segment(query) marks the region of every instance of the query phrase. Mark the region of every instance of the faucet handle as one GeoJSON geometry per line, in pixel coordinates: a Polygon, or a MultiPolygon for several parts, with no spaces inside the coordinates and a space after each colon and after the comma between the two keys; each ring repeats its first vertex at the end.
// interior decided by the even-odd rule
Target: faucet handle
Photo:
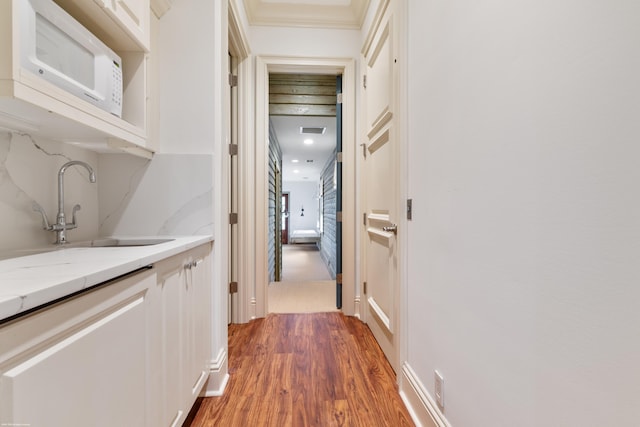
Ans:
{"type": "Polygon", "coordinates": [[[47,230],[51,230],[52,229],[49,223],[47,218],[46,213],[42,207],[38,203],[34,201],[32,204],[32,207],[33,211],[39,212],[41,214],[42,218],[42,225],[43,229],[47,230]]]}
{"type": "Polygon", "coordinates": [[[81,210],[81,208],[80,204],[75,204],[72,210],[72,223],[67,225],[74,227],[73,228],[77,227],[76,216],[76,212],[79,210],[81,210]]]}

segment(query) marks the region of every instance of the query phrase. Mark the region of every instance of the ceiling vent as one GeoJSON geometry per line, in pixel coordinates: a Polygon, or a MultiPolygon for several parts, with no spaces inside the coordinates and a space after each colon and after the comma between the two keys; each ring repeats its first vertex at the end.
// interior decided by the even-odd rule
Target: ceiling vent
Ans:
{"type": "Polygon", "coordinates": [[[300,133],[303,134],[311,134],[322,135],[326,132],[326,127],[300,127],[300,133]]]}

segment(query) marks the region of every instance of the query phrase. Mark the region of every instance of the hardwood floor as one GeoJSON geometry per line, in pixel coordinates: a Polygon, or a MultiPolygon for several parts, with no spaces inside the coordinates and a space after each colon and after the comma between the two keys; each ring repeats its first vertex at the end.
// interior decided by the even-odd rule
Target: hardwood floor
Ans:
{"type": "Polygon", "coordinates": [[[190,425],[194,427],[199,426],[251,427],[258,426],[363,426],[410,426],[414,425],[398,393],[394,373],[366,325],[357,319],[337,313],[273,314],[246,324],[229,326],[229,380],[223,397],[204,398],[190,425]]]}

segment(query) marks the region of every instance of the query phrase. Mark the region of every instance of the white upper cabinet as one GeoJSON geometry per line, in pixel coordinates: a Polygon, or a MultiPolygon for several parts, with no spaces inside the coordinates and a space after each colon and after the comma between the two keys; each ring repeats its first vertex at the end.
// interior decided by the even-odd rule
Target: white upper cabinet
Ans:
{"type": "Polygon", "coordinates": [[[49,35],[35,34],[20,12],[30,0],[2,0],[0,4],[0,128],[8,129],[75,145],[98,152],[125,151],[135,155],[150,158],[154,151],[147,142],[148,94],[148,80],[147,65],[150,46],[150,0],[41,0],[37,0],[41,7],[44,2],[53,6],[58,5],[116,54],[121,60],[121,76],[122,94],[119,100],[122,110],[121,117],[110,113],[48,79],[44,78],[35,70],[25,66],[24,56],[27,51],[31,39],[49,35]]]}
{"type": "Polygon", "coordinates": [[[54,0],[63,8],[114,50],[118,51],[125,50],[137,50],[150,51],[150,5],[149,0],[54,0]]]}

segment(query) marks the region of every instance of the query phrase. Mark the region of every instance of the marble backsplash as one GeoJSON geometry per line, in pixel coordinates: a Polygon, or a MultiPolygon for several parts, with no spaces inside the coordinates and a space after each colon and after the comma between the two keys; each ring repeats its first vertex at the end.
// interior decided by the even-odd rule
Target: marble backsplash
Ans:
{"type": "Polygon", "coordinates": [[[121,154],[100,154],[99,168],[103,177],[99,189],[99,231],[101,235],[196,235],[213,234],[213,156],[208,154],[155,154],[152,161],[121,154]]]}
{"type": "MultiPolygon", "coordinates": [[[[97,174],[97,183],[101,178],[98,169],[98,154],[66,144],[56,142],[22,133],[11,132],[0,129],[0,250],[23,248],[47,245],[56,240],[53,232],[42,230],[42,216],[33,210],[34,203],[40,205],[46,212],[50,222],[55,222],[57,210],[58,191],[57,184],[58,171],[63,164],[71,160],[81,160],[91,165],[97,174]]],[[[87,240],[98,234],[98,185],[89,182],[87,171],[83,167],[73,166],[67,170],[64,176],[65,192],[65,212],[70,222],[72,206],[80,203],[81,209],[77,214],[78,229],[68,231],[69,240],[87,240]]]]}
{"type": "Polygon", "coordinates": [[[65,192],[65,211],[70,222],[72,206],[79,203],[82,207],[78,214],[78,228],[68,231],[68,240],[73,241],[89,240],[100,236],[119,235],[196,235],[213,234],[213,156],[208,154],[156,154],[151,161],[126,154],[101,154],[73,146],[25,134],[0,130],[0,250],[28,248],[51,244],[56,239],[53,232],[43,230],[41,215],[32,209],[36,203],[46,211],[50,222],[54,222],[57,210],[57,174],[62,165],[71,160],[81,160],[91,165],[97,174],[97,183],[90,183],[85,169],[77,166],[69,168],[64,176],[65,192]]]}

